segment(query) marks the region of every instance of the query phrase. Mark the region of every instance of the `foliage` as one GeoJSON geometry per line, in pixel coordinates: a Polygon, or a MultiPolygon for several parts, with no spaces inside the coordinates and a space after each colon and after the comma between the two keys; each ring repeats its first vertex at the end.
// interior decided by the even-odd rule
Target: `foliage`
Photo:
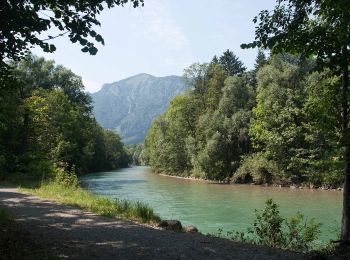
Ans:
{"type": "Polygon", "coordinates": [[[280,182],[283,177],[282,171],[280,170],[275,162],[267,159],[263,154],[259,153],[253,153],[255,154],[248,155],[243,157],[242,161],[240,166],[233,176],[231,180],[235,183],[244,183],[265,184],[269,184],[276,183],[280,182]]]}
{"type": "MultiPolygon", "coordinates": [[[[192,175],[201,176],[208,179],[223,180],[229,177],[239,164],[239,157],[250,150],[250,142],[248,133],[251,116],[250,110],[254,104],[254,92],[247,75],[243,73],[244,69],[234,73],[241,76],[226,77],[225,69],[219,61],[201,64],[195,63],[185,70],[184,76],[190,87],[190,91],[174,98],[165,114],[154,121],[148,132],[145,142],[145,153],[152,168],[160,172],[184,176],[192,175]]],[[[222,57],[233,58],[225,65],[230,66],[237,66],[231,63],[239,63],[237,57],[227,50],[222,57]]]]}
{"type": "Polygon", "coordinates": [[[240,45],[244,48],[259,47],[267,48],[276,53],[281,53],[286,52],[297,53],[306,58],[316,54],[318,64],[322,67],[325,66],[337,69],[336,67],[348,62],[348,56],[343,54],[344,46],[350,46],[350,39],[347,35],[350,21],[349,19],[350,5],[349,1],[338,1],[324,0],[320,1],[312,0],[308,1],[296,0],[281,0],[275,7],[273,11],[263,10],[252,20],[259,25],[255,29],[256,40],[251,43],[240,45]]]}
{"type": "Polygon", "coordinates": [[[64,169],[58,168],[56,167],[54,172],[53,174],[54,178],[54,182],[58,184],[59,185],[70,188],[78,188],[79,186],[78,179],[76,173],[75,174],[74,169],[70,172],[68,173],[63,170],[64,169]]]}
{"type": "Polygon", "coordinates": [[[303,215],[299,213],[287,219],[282,217],[279,212],[278,205],[270,199],[266,201],[264,210],[255,210],[256,218],[252,227],[248,228],[247,232],[230,231],[227,235],[236,241],[250,242],[261,245],[266,245],[268,246],[305,252],[309,251],[316,246],[316,242],[320,233],[320,224],[316,223],[314,219],[308,221],[303,215]]]}
{"type": "MultiPolygon", "coordinates": [[[[48,1],[26,0],[24,1],[2,1],[2,5],[0,9],[0,30],[1,34],[0,55],[0,63],[7,59],[16,59],[21,58],[30,47],[38,46],[46,52],[53,52],[57,49],[54,44],[49,44],[48,41],[60,36],[67,34],[72,44],[77,42],[83,47],[82,52],[88,52],[93,55],[98,51],[91,39],[104,44],[103,38],[92,28],[101,24],[97,19],[97,15],[104,9],[126,4],[128,0],[100,0],[87,2],[85,1],[65,1],[61,0],[55,1],[48,1]],[[58,31],[56,36],[49,34],[46,38],[41,36],[51,28],[55,28],[58,31]]],[[[143,5],[143,0],[130,0],[134,8],[143,5]]]]}
{"type": "Polygon", "coordinates": [[[277,162],[280,168],[285,170],[289,177],[296,181],[300,180],[303,171],[306,167],[306,163],[304,159],[307,155],[308,151],[304,135],[305,131],[303,123],[305,115],[302,113],[303,105],[307,96],[303,82],[305,75],[309,69],[309,63],[298,65],[298,57],[286,57],[292,62],[288,62],[285,57],[279,56],[274,56],[270,64],[264,67],[258,72],[257,79],[258,84],[257,93],[257,105],[253,110],[255,118],[251,126],[250,132],[253,138],[253,142],[256,148],[264,151],[268,157],[277,162]]]}
{"type": "Polygon", "coordinates": [[[139,166],[141,165],[142,166],[146,165],[146,161],[147,159],[145,154],[144,145],[142,144],[132,144],[134,145],[130,145],[126,146],[126,150],[129,158],[129,164],[139,166]]]}
{"type": "Polygon", "coordinates": [[[185,76],[191,87],[190,91],[173,99],[166,113],[155,121],[150,128],[145,143],[143,153],[148,164],[157,171],[179,176],[195,175],[207,179],[241,182],[289,184],[296,183],[311,184],[315,186],[339,187],[343,179],[341,172],[342,157],[339,141],[339,107],[335,105],[340,99],[340,94],[336,87],[339,82],[339,77],[335,76],[328,70],[320,72],[312,72],[316,62],[312,59],[302,60],[299,56],[286,53],[275,55],[267,59],[261,49],[257,58],[257,67],[252,71],[243,73],[238,76],[226,77],[218,59],[208,64],[193,64],[185,72],[185,76]]]}
{"type": "Polygon", "coordinates": [[[326,68],[329,69],[333,76],[341,76],[341,83],[337,84],[340,100],[331,108],[338,109],[339,124],[336,124],[336,131],[340,133],[338,141],[342,149],[342,157],[344,161],[344,183],[341,240],[343,244],[349,244],[350,238],[350,142],[349,134],[350,132],[349,103],[349,92],[350,40],[349,34],[350,22],[350,2],[345,0],[340,1],[322,0],[311,0],[307,1],[297,0],[282,0],[277,2],[273,11],[264,10],[260,12],[259,16],[254,18],[254,23],[258,23],[255,32],[255,41],[249,44],[243,44],[242,47],[261,47],[271,49],[273,53],[282,53],[286,52],[297,53],[304,59],[311,57],[315,57],[318,71],[322,71],[326,68]]]}
{"type": "Polygon", "coordinates": [[[233,54],[233,52],[227,49],[219,59],[219,64],[223,67],[226,76],[232,76],[241,75],[246,69],[243,65],[243,63],[239,60],[237,56],[233,54]]]}
{"type": "Polygon", "coordinates": [[[39,179],[52,173],[56,165],[70,172],[74,169],[78,174],[96,170],[119,168],[127,165],[128,158],[118,135],[110,131],[104,130],[98,125],[92,115],[91,99],[83,92],[84,88],[81,78],[62,66],[55,66],[54,62],[32,56],[19,62],[11,62],[8,73],[11,77],[3,80],[0,90],[5,98],[1,102],[0,151],[0,165],[2,172],[23,174],[27,176],[35,176],[39,179]]]}

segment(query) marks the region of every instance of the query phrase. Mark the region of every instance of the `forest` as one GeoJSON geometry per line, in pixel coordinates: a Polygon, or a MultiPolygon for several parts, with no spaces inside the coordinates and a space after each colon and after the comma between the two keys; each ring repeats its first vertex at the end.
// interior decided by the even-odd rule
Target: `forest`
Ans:
{"type": "MultiPolygon", "coordinates": [[[[80,46],[82,52],[94,55],[98,52],[97,44],[104,44],[104,38],[94,30],[101,25],[99,15],[105,9],[128,4],[134,8],[144,6],[144,0],[48,1],[8,1],[2,1],[0,16],[0,179],[15,177],[22,180],[32,177],[37,181],[53,178],[59,187],[56,192],[60,197],[69,187],[75,192],[80,189],[76,175],[128,166],[130,153],[135,163],[149,164],[155,172],[181,176],[188,176],[231,183],[273,184],[283,186],[296,184],[311,187],[339,188],[343,183],[343,193],[341,229],[339,240],[333,242],[343,245],[350,245],[350,107],[349,95],[350,41],[350,0],[277,0],[272,10],[261,10],[253,19],[255,33],[249,43],[242,43],[241,48],[259,48],[254,69],[248,71],[236,55],[229,50],[205,63],[195,63],[185,70],[184,76],[188,86],[188,91],[174,98],[165,114],[158,117],[153,123],[143,145],[124,148],[120,138],[116,133],[100,128],[92,114],[92,105],[90,97],[84,93],[82,79],[67,68],[29,54],[35,46],[45,52],[53,53],[57,49],[52,40],[64,36],[71,42],[80,46]]],[[[97,205],[112,205],[112,210],[130,208],[134,211],[158,218],[149,210],[139,203],[134,207],[115,205],[111,201],[97,200],[97,205]]],[[[98,208],[92,203],[83,209],[101,209],[100,213],[106,215],[105,207],[98,208]]],[[[53,186],[42,186],[50,192],[53,186]]],[[[77,199],[83,198],[78,192],[77,199]]]]}
{"type": "Polygon", "coordinates": [[[92,115],[92,105],[90,97],[84,91],[84,86],[81,78],[68,69],[51,61],[33,56],[29,56],[19,61],[11,61],[4,65],[0,79],[0,111],[0,171],[2,179],[11,177],[41,179],[48,177],[56,172],[58,168],[78,174],[117,168],[128,166],[128,156],[120,139],[119,135],[110,130],[102,129],[92,115]]]}
{"type": "Polygon", "coordinates": [[[340,78],[334,75],[327,69],[315,71],[316,62],[313,58],[301,60],[300,56],[286,53],[276,54],[267,57],[267,52],[260,49],[257,56],[254,69],[247,71],[243,64],[235,54],[228,50],[219,57],[214,57],[210,63],[195,63],[185,70],[184,76],[189,87],[187,92],[173,99],[166,113],[155,120],[150,128],[142,152],[138,147],[135,154],[138,162],[150,165],[155,171],[173,175],[186,176],[237,183],[274,184],[282,185],[301,184],[313,187],[340,187],[343,182],[342,168],[343,162],[339,140],[341,126],[339,101],[341,93],[335,86],[340,83],[340,78]]]}

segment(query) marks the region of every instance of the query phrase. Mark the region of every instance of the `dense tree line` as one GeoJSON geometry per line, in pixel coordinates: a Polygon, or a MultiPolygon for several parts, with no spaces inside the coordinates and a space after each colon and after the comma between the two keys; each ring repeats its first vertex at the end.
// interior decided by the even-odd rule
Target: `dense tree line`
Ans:
{"type": "Polygon", "coordinates": [[[338,142],[339,132],[339,92],[335,86],[339,83],[339,77],[335,76],[329,71],[314,72],[315,60],[303,60],[298,56],[282,53],[266,58],[264,52],[259,50],[254,70],[248,71],[232,52],[226,51],[220,58],[214,57],[209,64],[194,64],[185,70],[185,77],[190,86],[188,92],[173,99],[166,113],[154,121],[147,135],[143,156],[155,170],[172,174],[186,176],[190,175],[215,180],[224,180],[232,182],[276,183],[283,184],[301,183],[339,187],[343,179],[341,171],[342,156],[338,142]]]}
{"type": "Polygon", "coordinates": [[[0,101],[1,116],[0,125],[0,171],[4,177],[11,173],[17,173],[40,176],[50,173],[56,167],[61,167],[68,171],[73,171],[80,173],[117,168],[128,165],[128,157],[119,136],[112,131],[103,129],[98,125],[92,114],[92,107],[90,97],[83,92],[84,88],[81,78],[65,67],[53,64],[55,62],[31,56],[19,61],[13,61],[8,64],[5,73],[1,76],[0,101]]]}
{"type": "Polygon", "coordinates": [[[147,161],[145,153],[144,144],[142,143],[138,143],[140,144],[131,144],[126,146],[125,148],[128,155],[129,161],[129,165],[138,166],[143,166],[147,165],[147,161]]]}
{"type": "Polygon", "coordinates": [[[81,78],[75,75],[69,70],[61,66],[55,66],[53,62],[29,56],[31,47],[39,47],[45,52],[54,52],[56,47],[51,40],[65,35],[72,43],[76,43],[82,47],[81,51],[94,55],[98,52],[95,43],[104,44],[104,38],[93,29],[101,24],[97,17],[103,10],[128,4],[135,8],[144,5],[143,0],[108,0],[69,2],[60,0],[56,1],[45,1],[25,0],[23,1],[3,1],[0,10],[0,143],[0,176],[4,177],[12,173],[32,174],[38,176],[49,174],[56,166],[68,171],[75,171],[80,173],[105,169],[116,168],[127,165],[129,159],[124,149],[119,136],[111,131],[102,129],[96,122],[92,115],[91,99],[83,92],[83,86],[81,78]],[[56,28],[56,35],[51,29],[56,28]],[[46,32],[47,38],[41,36],[46,32]]]}

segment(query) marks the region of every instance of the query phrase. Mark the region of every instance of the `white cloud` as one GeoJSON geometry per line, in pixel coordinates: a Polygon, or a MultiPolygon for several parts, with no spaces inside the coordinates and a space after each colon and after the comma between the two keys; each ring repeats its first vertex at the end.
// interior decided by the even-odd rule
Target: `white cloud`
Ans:
{"type": "Polygon", "coordinates": [[[182,48],[188,44],[188,40],[185,34],[179,25],[171,17],[170,8],[165,1],[161,0],[149,0],[145,5],[145,9],[142,13],[142,20],[144,24],[143,29],[139,32],[143,36],[147,36],[151,39],[155,41],[159,41],[163,44],[166,44],[167,47],[177,50],[182,48]]]}

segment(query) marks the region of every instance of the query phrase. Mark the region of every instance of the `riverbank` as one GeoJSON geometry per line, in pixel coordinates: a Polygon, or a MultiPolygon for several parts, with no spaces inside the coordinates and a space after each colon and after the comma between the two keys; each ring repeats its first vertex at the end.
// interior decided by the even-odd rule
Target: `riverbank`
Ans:
{"type": "Polygon", "coordinates": [[[241,183],[232,183],[225,181],[217,181],[200,178],[190,176],[184,177],[186,176],[181,176],[171,175],[163,173],[158,173],[154,172],[154,174],[161,176],[173,178],[182,179],[201,182],[213,184],[230,185],[249,185],[254,186],[275,187],[280,188],[299,189],[320,190],[334,191],[338,191],[342,192],[344,188],[340,187],[336,188],[332,188],[325,186],[318,186],[310,184],[308,185],[290,184],[292,185],[271,184],[267,184],[241,183]]]}
{"type": "Polygon", "coordinates": [[[77,179],[71,183],[66,183],[68,177],[64,177],[64,183],[58,177],[54,180],[43,182],[38,188],[30,188],[20,189],[20,190],[46,199],[50,199],[67,205],[77,206],[82,209],[105,216],[129,219],[142,223],[146,223],[156,225],[161,219],[153,210],[153,209],[146,204],[138,201],[131,201],[123,199],[111,199],[104,197],[95,195],[81,188],[78,184],[77,179]]]}
{"type": "Polygon", "coordinates": [[[103,217],[71,206],[63,205],[53,201],[43,199],[12,189],[0,189],[0,205],[8,211],[18,223],[46,248],[56,257],[80,259],[130,259],[228,259],[305,259],[304,255],[298,253],[242,243],[233,242],[228,240],[196,234],[180,233],[157,229],[126,220],[103,217]]]}
{"type": "Polygon", "coordinates": [[[132,201],[140,201],[146,203],[151,207],[164,219],[179,219],[183,225],[195,225],[203,234],[218,234],[219,229],[224,233],[234,231],[246,232],[247,228],[251,226],[255,219],[255,209],[261,210],[268,199],[273,199],[280,207],[280,211],[283,217],[291,217],[300,212],[309,220],[314,218],[316,222],[322,223],[319,243],[323,245],[328,243],[330,239],[336,240],[339,233],[342,199],[342,193],[319,190],[266,187],[255,185],[217,185],[180,178],[171,178],[152,173],[150,167],[133,167],[116,171],[90,174],[80,178],[82,187],[94,194],[110,198],[122,198],[132,201]]]}

